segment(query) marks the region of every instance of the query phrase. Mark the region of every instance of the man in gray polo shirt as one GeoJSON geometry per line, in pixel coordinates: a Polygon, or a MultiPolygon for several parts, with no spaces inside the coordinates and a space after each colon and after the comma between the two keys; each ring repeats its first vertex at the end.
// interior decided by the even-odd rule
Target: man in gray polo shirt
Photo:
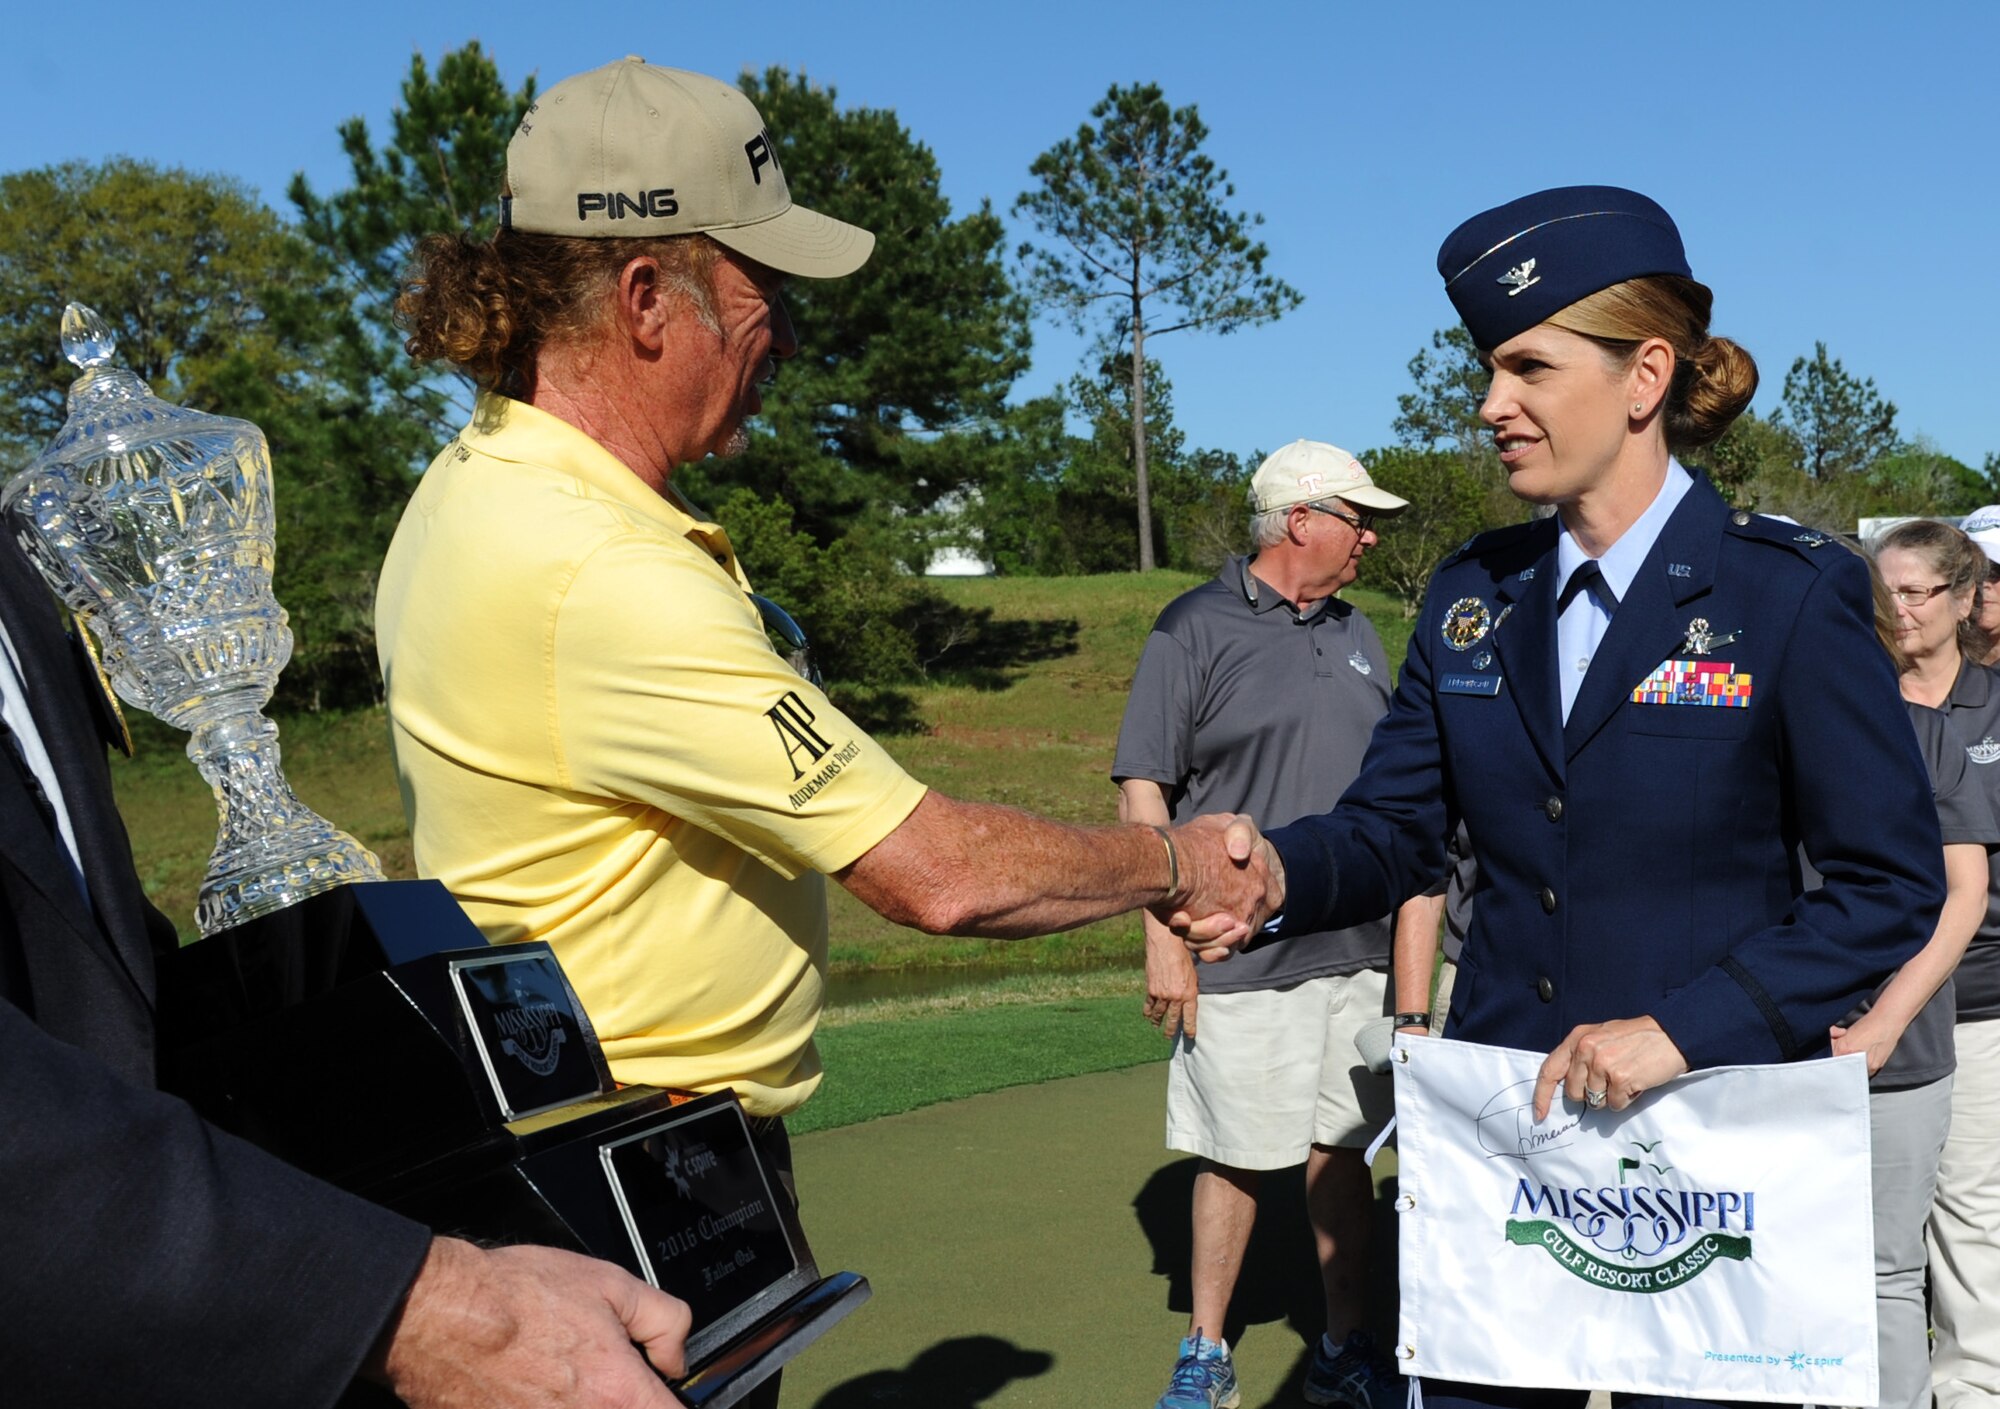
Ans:
{"type": "MultiPolygon", "coordinates": [[[[1148,1013],[1176,1041],[1169,1074],[1167,1146],[1201,1156],[1193,1197],[1193,1316],[1160,1409],[1205,1409],[1234,1402],[1237,1383],[1222,1329],[1254,1220],[1260,1172],[1306,1162],[1308,1205],[1325,1285],[1327,1336],[1318,1341],[1303,1391],[1308,1402],[1378,1409],[1395,1388],[1360,1324],[1371,1189],[1361,1150],[1393,1109],[1389,1080],[1363,1070],[1352,1038],[1359,1025],[1385,1012],[1392,929],[1387,917],[1352,929],[1249,951],[1197,979],[1185,945],[1156,923],[1147,923],[1148,1013]]],[[[1377,487],[1353,455],[1321,442],[1297,441],[1269,456],[1251,482],[1253,556],[1230,558],[1215,579],[1175,599],[1162,613],[1143,651],[1119,736],[1113,770],[1123,820],[1159,824],[1212,812],[1246,812],[1273,825],[1329,809],[1357,773],[1374,727],[1387,709],[1393,682],[1379,638],[1365,617],[1335,595],[1354,580],[1377,519],[1400,513],[1408,502],[1377,487]]],[[[1435,923],[1435,903],[1412,903],[1435,923]]]]}

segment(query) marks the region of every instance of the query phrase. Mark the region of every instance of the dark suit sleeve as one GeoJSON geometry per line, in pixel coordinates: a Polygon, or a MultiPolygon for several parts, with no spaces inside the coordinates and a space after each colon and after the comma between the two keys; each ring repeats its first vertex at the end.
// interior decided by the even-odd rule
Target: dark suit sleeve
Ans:
{"type": "Polygon", "coordinates": [[[330,1404],[347,1384],[416,1274],[430,1239],[426,1228],[326,1186],[202,1122],[186,1104],[118,1078],[97,1059],[47,1034],[10,1002],[0,1001],[0,1068],[6,1082],[0,1117],[0,1377],[8,1401],[25,1405],[308,1406],[330,1404]]]}
{"type": "Polygon", "coordinates": [[[1755,932],[1733,945],[1726,958],[1659,1002],[1652,1014],[1694,1069],[1729,1063],[1788,1060],[1826,1045],[1828,1030],[1929,939],[1943,902],[1942,842],[1925,766],[1887,658],[1874,636],[1871,588],[1862,562],[1843,554],[1825,565],[1805,596],[1772,691],[1780,722],[1782,784],[1807,857],[1825,881],[1821,888],[1796,898],[1790,921],[1755,932]]]}
{"type": "Polygon", "coordinates": [[[1432,642],[1437,636],[1435,617],[1440,594],[1434,580],[1409,646],[1389,712],[1376,727],[1360,772],[1331,813],[1305,818],[1266,833],[1284,865],[1287,894],[1285,910],[1277,931],[1280,936],[1342,929],[1393,912],[1403,902],[1434,884],[1446,870],[1445,840],[1455,825],[1447,816],[1445,765],[1433,684],[1432,642]]]}

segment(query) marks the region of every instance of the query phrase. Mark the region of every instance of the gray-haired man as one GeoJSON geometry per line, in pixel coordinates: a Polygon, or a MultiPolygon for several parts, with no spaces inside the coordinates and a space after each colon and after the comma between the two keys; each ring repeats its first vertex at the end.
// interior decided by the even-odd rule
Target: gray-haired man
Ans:
{"type": "MultiPolygon", "coordinates": [[[[1391,933],[1386,918],[1306,942],[1251,951],[1198,979],[1185,945],[1156,922],[1148,922],[1148,1013],[1176,1043],[1169,1073],[1167,1145],[1202,1157],[1193,1195],[1193,1315],[1160,1409],[1205,1409],[1234,1402],[1235,1376],[1224,1336],[1225,1319],[1254,1220],[1261,1172],[1305,1162],[1309,1210],[1326,1296],[1326,1336],[1317,1343],[1303,1392],[1310,1403],[1373,1406],[1383,1369],[1360,1325],[1371,1190],[1361,1150],[1391,1112],[1389,1081],[1362,1068],[1353,1040],[1358,1027],[1386,1012],[1391,933]]],[[[1373,625],[1337,593],[1354,581],[1362,556],[1375,542],[1374,520],[1400,514],[1408,502],[1376,486],[1358,459],[1334,446],[1301,439],[1270,455],[1251,482],[1253,555],[1228,560],[1216,578],[1172,601],[1156,623],[1137,669],[1114,760],[1122,819],[1155,823],[1247,808],[1272,822],[1329,809],[1354,775],[1392,692],[1389,667],[1373,625]]]]}

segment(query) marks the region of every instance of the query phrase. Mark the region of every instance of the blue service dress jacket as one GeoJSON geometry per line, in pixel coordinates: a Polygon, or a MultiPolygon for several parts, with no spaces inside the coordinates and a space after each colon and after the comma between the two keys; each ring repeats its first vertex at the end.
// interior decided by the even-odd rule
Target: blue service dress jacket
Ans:
{"type": "Polygon", "coordinates": [[[1826,1051],[1827,1030],[1930,937],[1944,895],[1941,843],[1926,775],[1888,658],[1874,635],[1868,568],[1835,540],[1786,522],[1733,510],[1699,477],[1671,516],[1614,615],[1564,723],[1556,673],[1557,522],[1550,518],[1478,536],[1442,564],[1432,580],[1389,714],[1377,729],[1361,773],[1333,811],[1269,833],[1286,867],[1288,899],[1279,934],[1338,927],[1386,911],[1432,885],[1445,867],[1445,840],[1464,819],[1480,872],[1446,1029],[1450,1037],[1548,1052],[1578,1024],[1653,1016],[1693,1067],[1788,1060],[1826,1051]],[[1801,895],[1799,848],[1825,877],[1824,889],[1801,895]]]}
{"type": "Polygon", "coordinates": [[[42,818],[18,766],[0,757],[0,1250],[0,1401],[43,1409],[114,1404],[220,1409],[328,1405],[339,1396],[412,1281],[431,1239],[423,1227],[335,1189],[206,1124],[184,1103],[155,1091],[154,949],[174,943],[174,927],[145,900],[110,788],[103,727],[111,718],[82,649],[60,628],[48,594],[9,536],[0,535],[0,613],[75,833],[87,891],[42,818]]]}

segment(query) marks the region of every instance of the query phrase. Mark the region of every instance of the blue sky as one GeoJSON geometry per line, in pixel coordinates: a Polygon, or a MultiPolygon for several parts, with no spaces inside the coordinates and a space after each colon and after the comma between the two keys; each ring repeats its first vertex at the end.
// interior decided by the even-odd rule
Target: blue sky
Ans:
{"type": "MultiPolygon", "coordinates": [[[[0,170],[121,153],[242,178],[276,205],[296,169],[325,191],[345,181],[335,125],[358,114],[381,132],[412,51],[431,59],[477,36],[512,83],[532,71],[546,84],[627,53],[724,76],[777,63],[834,86],[844,104],[891,108],[937,155],[954,205],[1011,204],[1035,155],[1074,129],[1111,82],[1159,81],[1173,103],[1197,103],[1245,207],[1264,213],[1272,270],[1307,294],[1304,306],[1278,324],[1222,338],[1180,332],[1155,344],[1191,442],[1243,452],[1307,435],[1359,448],[1387,442],[1408,359],[1451,314],[1433,269],[1436,244],[1465,215],[1543,186],[1588,182],[1632,185],[1661,201],[1679,221],[1696,275],[1717,289],[1715,328],[1750,347],[1766,375],[1758,409],[1772,408],[1789,362],[1819,339],[1900,406],[1900,424],[1975,466],[2000,443],[1986,353],[2000,312],[1994,233],[2000,229],[1999,5],[1767,3],[1605,4],[1125,4],[1102,0],[894,3],[566,3],[131,4],[15,6],[0,61],[0,170]]],[[[1038,324],[1035,363],[1016,395],[1046,391],[1075,370],[1083,344],[1064,330],[1038,324]]]]}

